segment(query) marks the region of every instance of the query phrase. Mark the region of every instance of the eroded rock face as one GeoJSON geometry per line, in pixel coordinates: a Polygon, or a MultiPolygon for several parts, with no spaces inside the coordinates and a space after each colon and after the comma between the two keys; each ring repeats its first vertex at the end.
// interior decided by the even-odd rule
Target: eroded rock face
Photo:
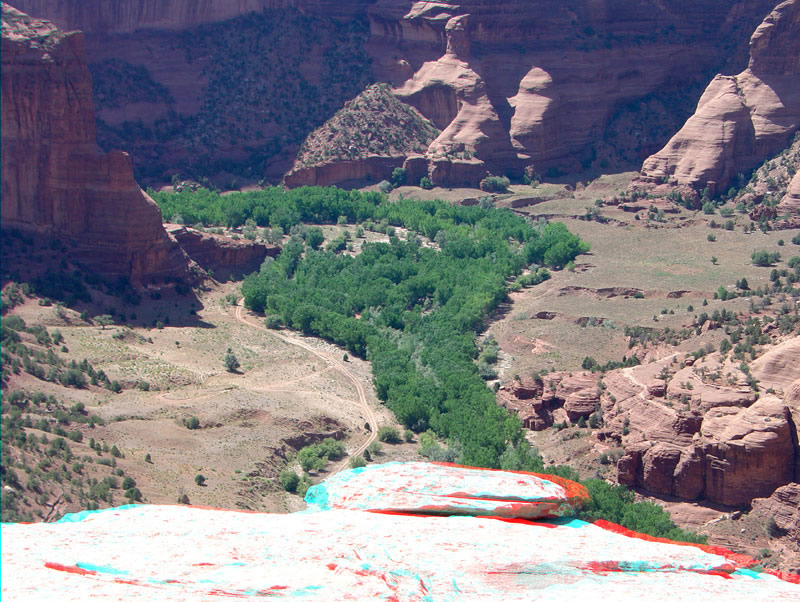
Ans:
{"type": "Polygon", "coordinates": [[[701,437],[706,458],[705,467],[705,498],[729,505],[744,505],[754,498],[770,495],[777,487],[794,479],[794,459],[796,451],[796,435],[789,411],[781,399],[769,395],[765,395],[744,411],[736,411],[730,408],[716,408],[705,415],[701,432],[701,437]]]}
{"type": "MultiPolygon", "coordinates": [[[[149,139],[135,142],[137,166],[148,153],[164,174],[206,151],[209,163],[222,157],[242,162],[260,157],[272,182],[288,170],[300,139],[321,124],[309,116],[297,122],[297,107],[309,98],[295,98],[286,106],[284,95],[319,96],[320,91],[361,76],[392,84],[397,94],[435,124],[442,134],[426,149],[412,152],[426,161],[413,163],[416,184],[424,174],[440,185],[476,184],[489,173],[522,176],[524,169],[542,174],[550,170],[577,171],[592,162],[608,125],[635,102],[659,94],[678,94],[688,83],[738,55],[748,36],[774,5],[774,0],[736,0],[721,8],[714,0],[692,2],[641,0],[614,3],[582,0],[568,5],[558,0],[510,3],[497,0],[450,0],[443,2],[414,2],[410,0],[244,0],[240,2],[209,1],[198,4],[181,0],[63,1],[18,0],[20,7],[65,26],[85,29],[100,62],[123,60],[132,74],[136,66],[169,92],[162,98],[121,100],[119,106],[101,106],[100,118],[113,130],[128,120],[154,130],[161,119],[180,129],[173,112],[183,119],[200,116],[205,125],[195,133],[213,139],[214,148],[193,149],[189,135],[163,143],[149,139]],[[260,92],[243,87],[238,97],[253,93],[251,110],[238,112],[235,120],[203,113],[197,87],[210,88],[212,81],[199,64],[214,57],[203,48],[184,47],[187,29],[249,14],[269,22],[280,10],[301,11],[304,18],[368,24],[363,49],[370,59],[369,75],[357,64],[362,48],[357,43],[349,56],[340,43],[331,82],[320,77],[329,58],[326,49],[296,50],[310,40],[275,41],[283,46],[280,58],[307,63],[292,73],[292,82],[268,80],[287,72],[245,71],[241,78],[259,80],[260,92]],[[258,156],[255,147],[267,147],[271,150],[258,156]]],[[[360,158],[341,159],[341,169],[314,167],[307,175],[323,184],[375,177],[386,171],[367,153],[362,167],[360,158]]],[[[636,158],[655,152],[665,140],[640,119],[655,111],[645,111],[618,123],[635,123],[629,140],[640,146],[631,151],[636,158]]],[[[314,110],[314,118],[328,119],[340,106],[328,106],[357,96],[358,90],[343,98],[333,95],[314,110]]],[[[256,26],[244,43],[257,43],[256,26]]],[[[321,37],[314,29],[297,36],[321,37]]],[[[674,132],[679,120],[673,124],[660,130],[674,132]]]]}
{"type": "Polygon", "coordinates": [[[747,69],[735,76],[717,75],[709,85],[698,103],[695,113],[663,149],[645,161],[641,170],[641,181],[651,184],[668,183],[696,190],[708,186],[713,193],[725,190],[738,173],[745,172],[786,146],[791,136],[800,126],[800,16],[800,0],[787,0],[777,5],[752,35],[750,43],[750,60],[747,69]]]}
{"type": "Polygon", "coordinates": [[[778,211],[781,215],[796,216],[800,215],[800,172],[798,172],[792,179],[788,188],[786,195],[783,197],[778,206],[778,211]]]}
{"type": "Polygon", "coordinates": [[[794,543],[796,548],[800,551],[800,483],[791,483],[775,490],[771,496],[754,500],[752,505],[754,510],[762,511],[773,518],[778,528],[785,532],[794,543]]]}
{"type": "Polygon", "coordinates": [[[63,33],[49,22],[33,19],[3,3],[2,15],[2,226],[48,234],[72,244],[71,256],[104,275],[128,277],[134,284],[186,275],[188,259],[162,227],[160,211],[152,200],[135,183],[128,155],[120,151],[101,153],[95,141],[95,129],[90,76],[86,66],[82,33],[63,33]]]}
{"type": "Polygon", "coordinates": [[[254,241],[244,240],[235,240],[222,236],[202,232],[182,226],[177,226],[168,229],[169,234],[174,238],[189,257],[205,270],[212,270],[218,276],[223,271],[237,271],[244,274],[257,268],[267,256],[275,256],[279,254],[281,248],[274,246],[268,246],[254,241]]]}
{"type": "Polygon", "coordinates": [[[599,374],[583,371],[578,373],[556,372],[545,375],[536,380],[525,378],[502,385],[498,391],[497,398],[499,404],[518,416],[522,421],[524,426],[533,430],[542,430],[551,426],[554,421],[554,410],[562,411],[567,419],[574,423],[582,418],[587,419],[600,407],[600,392],[598,388],[599,374]]]}
{"type": "Polygon", "coordinates": [[[800,448],[796,426],[800,423],[800,376],[797,365],[799,337],[792,337],[776,345],[752,364],[749,375],[741,371],[738,361],[714,353],[698,361],[691,355],[672,354],[647,358],[640,365],[599,373],[586,372],[545,374],[535,380],[522,378],[501,385],[496,396],[499,404],[518,416],[530,430],[543,430],[558,422],[588,419],[591,433],[600,441],[613,442],[625,449],[617,464],[618,482],[655,494],[673,496],[686,500],[705,500],[729,506],[746,507],[754,497],[767,497],[777,488],[800,478],[800,448]],[[758,393],[751,387],[750,374],[758,379],[758,393]]]}

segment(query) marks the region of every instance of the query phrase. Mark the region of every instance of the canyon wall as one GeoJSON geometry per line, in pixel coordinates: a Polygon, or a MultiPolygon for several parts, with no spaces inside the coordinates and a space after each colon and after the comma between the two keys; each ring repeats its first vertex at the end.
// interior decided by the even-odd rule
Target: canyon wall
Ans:
{"type": "MultiPolygon", "coordinates": [[[[579,171],[595,163],[603,167],[640,160],[659,149],[690,114],[694,91],[714,71],[737,72],[746,64],[746,39],[774,5],[774,0],[737,0],[720,9],[718,1],[584,0],[566,5],[558,0],[502,3],[495,0],[466,0],[433,3],[390,0],[334,2],[256,0],[189,2],[145,0],[109,3],[100,2],[16,0],[18,6],[67,26],[86,30],[95,81],[111,83],[99,88],[100,144],[129,149],[139,173],[160,182],[181,169],[197,175],[218,176],[218,184],[226,184],[233,176],[274,181],[289,170],[304,138],[374,80],[391,83],[397,96],[415,108],[442,132],[409,166],[440,184],[474,184],[488,173],[522,176],[523,171],[554,174],[579,171]],[[218,68],[221,49],[230,60],[218,68]],[[260,56],[257,64],[249,64],[254,52],[260,56]],[[621,139],[630,150],[615,149],[621,139]]],[[[347,160],[351,164],[322,170],[344,181],[373,172],[347,160]]]]}
{"type": "Polygon", "coordinates": [[[50,23],[32,18],[4,4],[2,10],[2,227],[39,232],[64,240],[72,247],[71,256],[105,275],[127,277],[136,283],[185,275],[188,264],[186,256],[163,229],[159,209],[134,181],[129,156],[121,151],[102,153],[96,144],[91,80],[86,64],[82,33],[63,33],[50,23]]]}
{"type": "Polygon", "coordinates": [[[800,129],[800,0],[789,0],[779,3],[755,31],[750,40],[750,59],[747,69],[733,76],[719,74],[710,83],[700,99],[695,113],[663,149],[646,160],[641,169],[641,181],[648,185],[666,183],[698,190],[708,186],[712,194],[725,191],[738,173],[745,173],[787,146],[793,133],[800,129]]]}

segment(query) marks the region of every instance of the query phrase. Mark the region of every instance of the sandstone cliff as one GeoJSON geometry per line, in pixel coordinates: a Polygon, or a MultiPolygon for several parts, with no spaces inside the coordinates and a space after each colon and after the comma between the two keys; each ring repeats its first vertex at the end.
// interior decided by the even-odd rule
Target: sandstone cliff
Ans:
{"type": "MultiPolygon", "coordinates": [[[[464,0],[431,3],[406,0],[284,0],[209,1],[197,4],[179,0],[126,0],[119,2],[17,0],[20,6],[66,26],[84,28],[93,57],[93,74],[100,81],[123,66],[132,85],[118,88],[113,103],[100,98],[101,142],[129,149],[140,172],[162,181],[181,169],[202,176],[234,170],[246,178],[275,180],[288,170],[302,140],[374,80],[393,84],[396,94],[432,122],[442,132],[428,148],[408,155],[411,181],[428,174],[436,184],[474,184],[489,172],[521,176],[524,169],[541,173],[578,171],[596,161],[616,160],[602,155],[621,136],[634,144],[627,160],[655,152],[689,115],[682,99],[690,82],[706,80],[708,71],[735,65],[748,36],[774,5],[774,0],[736,0],[721,8],[712,0],[692,2],[637,0],[626,2],[583,0],[567,5],[557,0],[537,0],[532,3],[464,0]],[[143,97],[142,90],[154,91],[150,98],[143,97]]],[[[334,182],[376,175],[386,167],[369,156],[342,159],[322,180],[334,182]]]]}
{"type": "Polygon", "coordinates": [[[173,226],[167,230],[171,237],[175,238],[187,255],[200,266],[207,271],[212,270],[216,277],[224,276],[234,272],[241,274],[256,270],[267,256],[273,257],[279,254],[281,248],[274,246],[269,246],[249,240],[233,240],[227,237],[202,232],[183,226],[173,226]]]}
{"type": "Polygon", "coordinates": [[[800,337],[792,337],[771,348],[752,364],[752,375],[759,380],[760,391],[775,391],[775,395],[752,390],[749,379],[732,359],[719,364],[717,356],[698,363],[689,355],[680,363],[675,355],[633,367],[613,370],[604,374],[585,372],[546,374],[537,379],[515,380],[499,388],[497,402],[520,418],[527,429],[543,430],[565,420],[573,424],[584,418],[593,427],[599,441],[614,442],[625,449],[617,465],[619,482],[658,495],[674,496],[686,500],[704,500],[730,506],[747,506],[753,498],[770,496],[775,489],[800,478],[800,448],[796,429],[800,421],[800,337]],[[724,380],[708,377],[716,372],[727,375],[724,380]]]}
{"type": "Polygon", "coordinates": [[[128,277],[135,283],[185,275],[188,260],[162,228],[160,210],[134,181],[129,156],[120,151],[103,154],[96,145],[91,83],[80,33],[63,33],[47,21],[35,20],[3,3],[2,14],[2,226],[50,234],[71,244],[73,257],[106,275],[128,277]]]}
{"type": "Polygon", "coordinates": [[[645,161],[641,170],[641,180],[651,184],[667,183],[698,189],[708,186],[712,193],[724,191],[738,174],[747,171],[788,144],[790,137],[800,126],[800,0],[787,0],[777,5],[756,30],[750,41],[750,60],[747,69],[735,76],[716,75],[700,99],[695,113],[663,149],[645,161]]]}
{"type": "Polygon", "coordinates": [[[291,170],[284,179],[286,185],[292,187],[307,185],[329,185],[348,181],[375,181],[389,180],[394,168],[402,166],[404,159],[410,154],[424,152],[439,133],[431,122],[422,117],[417,110],[403,103],[393,95],[386,84],[374,84],[350,101],[321,127],[313,131],[305,140],[291,170]]]}
{"type": "Polygon", "coordinates": [[[12,4],[29,15],[45,16],[62,29],[80,29],[86,33],[97,34],[129,33],[141,29],[181,29],[197,25],[227,20],[247,13],[295,7],[311,11],[324,11],[341,18],[352,17],[370,3],[366,0],[350,0],[343,2],[332,0],[204,0],[200,2],[195,0],[94,0],[16,0],[12,4]]]}

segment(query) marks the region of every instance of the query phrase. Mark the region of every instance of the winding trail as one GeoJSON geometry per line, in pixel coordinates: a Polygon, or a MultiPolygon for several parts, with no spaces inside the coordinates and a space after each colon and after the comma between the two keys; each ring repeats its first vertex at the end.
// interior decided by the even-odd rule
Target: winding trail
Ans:
{"type": "MultiPolygon", "coordinates": [[[[362,384],[356,376],[347,369],[343,362],[328,353],[322,352],[294,336],[289,336],[270,330],[271,335],[289,344],[297,346],[315,355],[327,364],[328,368],[340,373],[348,379],[354,386],[357,392],[358,404],[363,411],[371,428],[369,436],[357,449],[350,454],[351,457],[361,454],[377,436],[377,417],[367,401],[366,392],[362,384]]],[[[243,298],[236,304],[234,314],[236,319],[242,323],[252,327],[260,327],[266,329],[263,325],[247,318],[244,314],[242,302],[243,298]]],[[[328,476],[332,476],[347,468],[349,458],[345,458],[333,466],[328,472],[328,476]]]]}

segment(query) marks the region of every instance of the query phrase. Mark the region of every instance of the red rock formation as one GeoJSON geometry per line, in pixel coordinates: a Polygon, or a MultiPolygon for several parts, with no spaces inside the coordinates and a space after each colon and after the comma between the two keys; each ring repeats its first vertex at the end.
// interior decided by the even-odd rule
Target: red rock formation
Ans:
{"type": "Polygon", "coordinates": [[[521,379],[502,385],[498,391],[497,398],[499,404],[518,416],[525,427],[534,430],[541,430],[553,425],[553,409],[562,408],[566,413],[566,417],[573,423],[582,418],[587,418],[599,408],[600,396],[598,386],[599,374],[584,371],[575,373],[551,373],[544,376],[539,380],[521,379]]]}
{"type": "Polygon", "coordinates": [[[800,0],[787,0],[777,5],[753,34],[750,43],[750,61],[747,69],[736,76],[717,75],[709,85],[699,102],[695,113],[663,149],[645,161],[641,170],[641,181],[653,184],[668,183],[698,189],[708,186],[713,193],[724,190],[738,173],[745,172],[786,146],[791,136],[800,126],[800,6],[800,0]]]}
{"type": "Polygon", "coordinates": [[[182,226],[175,226],[168,229],[168,233],[175,239],[188,256],[205,270],[213,270],[217,276],[224,270],[230,271],[247,272],[257,269],[267,256],[276,256],[281,252],[279,247],[265,245],[254,241],[244,240],[234,240],[230,238],[202,232],[182,226]]]}
{"type": "Polygon", "coordinates": [[[90,75],[86,66],[82,33],[63,33],[49,22],[33,19],[3,3],[2,11],[2,226],[50,234],[71,244],[73,257],[106,275],[129,277],[133,283],[185,275],[188,263],[187,258],[162,227],[160,210],[134,181],[129,156],[119,150],[104,155],[96,146],[90,75]]]}
{"type": "Polygon", "coordinates": [[[779,215],[796,216],[800,215],[800,172],[798,172],[791,181],[786,194],[779,203],[778,208],[779,215]]]}
{"type": "MultiPolygon", "coordinates": [[[[626,446],[626,452],[618,464],[618,478],[619,482],[661,494],[673,495],[686,499],[703,499],[731,506],[747,505],[754,497],[770,495],[776,488],[794,479],[797,448],[796,430],[789,408],[778,397],[765,395],[748,408],[720,407],[709,409],[701,419],[698,415],[675,422],[674,429],[693,433],[688,446],[677,438],[673,441],[658,441],[651,437],[638,443],[626,446]]],[[[636,428],[632,419],[631,427],[636,428]]]]}
{"type": "MultiPolygon", "coordinates": [[[[549,169],[576,170],[591,162],[596,145],[614,114],[632,102],[657,92],[677,89],[725,61],[738,47],[741,27],[752,29],[774,5],[772,0],[735,0],[721,9],[717,1],[637,0],[613,3],[583,0],[568,4],[558,0],[537,0],[531,3],[490,0],[448,0],[441,2],[414,2],[410,0],[254,0],[189,2],[185,0],[122,0],[110,4],[101,0],[17,0],[20,6],[69,27],[83,27],[96,42],[99,61],[116,57],[147,68],[155,81],[165,86],[174,97],[175,105],[135,102],[103,111],[102,118],[110,127],[141,119],[144,127],[152,127],[172,109],[186,118],[199,114],[197,84],[205,77],[197,59],[189,64],[171,32],[248,13],[293,7],[310,16],[369,18],[370,36],[367,46],[376,80],[390,82],[403,97],[443,132],[424,154],[425,166],[415,159],[413,183],[426,174],[438,185],[476,184],[489,172],[521,176],[525,167],[543,174],[549,169]]],[[[248,160],[251,145],[279,144],[283,154],[297,150],[293,143],[275,142],[292,134],[283,123],[268,119],[248,124],[244,133],[228,135],[241,124],[225,124],[208,133],[215,141],[214,158],[248,160]]],[[[309,175],[323,182],[352,180],[366,169],[348,157],[343,167],[309,175]]],[[[138,154],[166,155],[179,163],[193,154],[172,140],[162,145],[146,141],[138,154]]],[[[267,171],[286,170],[290,156],[271,156],[267,171]]],[[[319,85],[314,64],[303,66],[304,84],[319,85]]],[[[644,130],[638,138],[649,153],[655,143],[644,130]]],[[[268,84],[267,89],[286,90],[280,82],[268,84]]],[[[258,113],[269,114],[268,103],[258,106],[258,113]]]]}
{"type": "Polygon", "coordinates": [[[786,533],[795,544],[797,551],[800,551],[800,483],[791,483],[777,489],[770,497],[753,500],[752,508],[773,518],[777,527],[786,533]]]}
{"type": "Polygon", "coordinates": [[[784,388],[788,387],[800,379],[800,337],[793,337],[777,345],[765,353],[752,363],[751,370],[756,378],[760,381],[763,388],[784,388]]]}

